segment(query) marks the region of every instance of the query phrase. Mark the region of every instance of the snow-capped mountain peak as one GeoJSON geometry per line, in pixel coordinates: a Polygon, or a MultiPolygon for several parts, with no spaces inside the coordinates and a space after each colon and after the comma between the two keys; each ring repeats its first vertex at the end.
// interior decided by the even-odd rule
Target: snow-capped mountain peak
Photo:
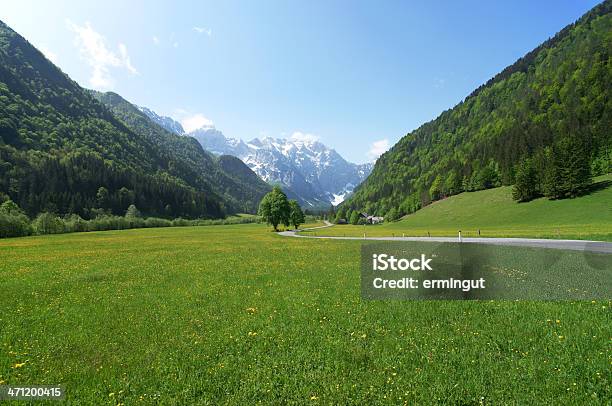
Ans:
{"type": "Polygon", "coordinates": [[[191,136],[198,140],[204,149],[218,155],[232,155],[239,158],[264,180],[270,183],[282,185],[290,198],[297,199],[304,207],[325,207],[339,204],[368,176],[372,169],[372,164],[359,165],[348,162],[333,149],[329,148],[312,136],[302,134],[287,139],[270,137],[254,138],[247,142],[234,138],[226,138],[223,133],[212,125],[206,125],[187,134],[179,122],[169,117],[161,116],[146,107],[139,107],[149,118],[169,131],[181,135],[191,136]]]}
{"type": "Polygon", "coordinates": [[[268,137],[254,138],[247,142],[237,139],[225,138],[221,132],[216,130],[198,130],[189,134],[198,140],[204,148],[214,153],[233,155],[241,159],[266,182],[283,185],[292,198],[296,198],[305,206],[326,206],[341,203],[369,174],[372,168],[372,164],[358,165],[348,162],[335,151],[317,140],[303,139],[288,139],[268,137]]]}

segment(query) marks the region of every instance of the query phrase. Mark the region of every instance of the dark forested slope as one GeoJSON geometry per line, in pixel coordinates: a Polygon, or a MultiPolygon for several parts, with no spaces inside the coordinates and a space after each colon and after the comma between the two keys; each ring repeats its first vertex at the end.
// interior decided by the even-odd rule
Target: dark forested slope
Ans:
{"type": "Polygon", "coordinates": [[[349,207],[384,215],[392,210],[401,214],[409,213],[434,200],[458,193],[514,183],[519,162],[528,162],[533,173],[533,195],[538,193],[553,197],[569,196],[573,190],[557,190],[564,180],[559,177],[577,175],[583,178],[590,172],[595,175],[612,171],[612,101],[609,96],[612,85],[612,1],[606,1],[593,9],[575,23],[570,25],[477,89],[461,103],[402,138],[392,149],[379,158],[371,175],[345,204],[349,207]],[[588,170],[576,169],[582,163],[586,163],[588,170]]]}
{"type": "Polygon", "coordinates": [[[0,194],[7,195],[31,215],[46,210],[61,214],[76,213],[89,218],[100,212],[124,213],[129,204],[134,204],[146,215],[179,217],[221,217],[229,211],[254,211],[259,197],[258,192],[237,183],[235,178],[225,175],[213,157],[203,151],[195,140],[178,138],[158,130],[138,116],[128,106],[114,108],[115,114],[51,63],[22,37],[0,21],[0,194]]]}
{"type": "Polygon", "coordinates": [[[136,106],[124,99],[116,93],[110,92],[103,93],[95,91],[89,91],[107,107],[133,132],[152,140],[154,144],[160,146],[160,154],[164,163],[178,176],[182,179],[193,179],[196,186],[205,190],[210,189],[221,195],[233,211],[256,213],[259,202],[267,192],[271,190],[270,186],[256,175],[250,168],[236,158],[240,165],[236,163],[232,166],[222,165],[223,162],[204,150],[196,139],[188,136],[180,136],[168,131],[154,122],[136,106]],[[236,170],[237,165],[241,170],[236,170]]]}

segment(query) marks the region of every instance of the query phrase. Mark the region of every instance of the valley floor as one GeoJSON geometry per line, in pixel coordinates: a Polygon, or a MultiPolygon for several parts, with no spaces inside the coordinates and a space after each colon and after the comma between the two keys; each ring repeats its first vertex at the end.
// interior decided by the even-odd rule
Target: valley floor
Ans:
{"type": "MultiPolygon", "coordinates": [[[[610,375],[611,301],[383,301],[365,301],[360,298],[360,242],[282,238],[262,224],[228,226],[146,229],[83,233],[0,240],[0,384],[65,384],[68,404],[249,404],[256,403],[365,404],[369,403],[526,404],[605,404],[612,397],[610,375]]],[[[529,269],[530,264],[516,263],[516,269],[529,269]]]]}

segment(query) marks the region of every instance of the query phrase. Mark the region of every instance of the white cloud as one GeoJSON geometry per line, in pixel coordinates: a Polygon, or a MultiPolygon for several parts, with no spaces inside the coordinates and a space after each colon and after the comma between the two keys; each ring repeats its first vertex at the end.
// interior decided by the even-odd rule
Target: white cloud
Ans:
{"type": "Polygon", "coordinates": [[[174,49],[175,48],[178,48],[179,44],[176,40],[173,44],[174,49]]]}
{"type": "Polygon", "coordinates": [[[126,68],[129,72],[133,74],[137,74],[138,73],[131,63],[131,61],[127,51],[127,47],[122,43],[118,45],[120,53],[122,62],[123,61],[126,68]]]}
{"type": "Polygon", "coordinates": [[[153,36],[152,39],[152,40],[154,44],[155,45],[159,45],[160,43],[160,41],[158,37],[157,36],[153,36]]]}
{"type": "Polygon", "coordinates": [[[184,118],[180,121],[185,131],[189,133],[200,128],[207,127],[214,127],[213,121],[203,116],[202,114],[198,113],[184,118]]]}
{"type": "Polygon", "coordinates": [[[368,158],[372,160],[375,160],[381,155],[388,150],[390,146],[389,141],[388,139],[383,139],[381,140],[375,141],[371,144],[370,149],[367,154],[368,158]]]}
{"type": "Polygon", "coordinates": [[[111,68],[123,68],[133,75],[139,73],[131,63],[126,46],[122,43],[118,44],[119,55],[108,48],[105,37],[94,30],[89,22],[86,22],[84,26],[79,26],[67,19],[68,27],[76,34],[75,39],[75,44],[80,48],[81,58],[89,64],[92,69],[92,73],[89,81],[91,86],[98,89],[106,89],[111,88],[114,84],[114,80],[111,74],[111,68]]]}
{"type": "Polygon", "coordinates": [[[48,60],[50,60],[53,64],[58,65],[58,59],[57,54],[48,49],[45,45],[41,45],[39,48],[40,50],[48,60]]]}
{"type": "Polygon", "coordinates": [[[310,142],[315,142],[319,140],[319,137],[313,134],[300,132],[301,131],[296,131],[291,135],[291,139],[295,141],[310,142]]]}
{"type": "Polygon", "coordinates": [[[194,25],[193,30],[199,34],[203,34],[204,32],[209,38],[212,34],[212,29],[208,28],[208,29],[206,28],[195,26],[194,25]]]}

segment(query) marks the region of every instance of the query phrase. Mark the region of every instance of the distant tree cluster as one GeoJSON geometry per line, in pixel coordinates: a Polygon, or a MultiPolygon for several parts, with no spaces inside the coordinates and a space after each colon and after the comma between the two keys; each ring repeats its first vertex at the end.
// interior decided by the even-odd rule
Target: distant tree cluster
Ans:
{"type": "Polygon", "coordinates": [[[609,99],[612,77],[612,1],[606,1],[597,6],[578,21],[565,29],[478,89],[456,106],[402,138],[393,148],[379,158],[370,176],[343,205],[351,209],[386,217],[394,209],[400,216],[411,213],[432,202],[455,194],[517,183],[515,197],[522,201],[541,195],[556,199],[575,196],[587,190],[591,177],[612,172],[612,104],[609,99]]]}
{"type": "Polygon", "coordinates": [[[278,225],[282,224],[288,227],[291,225],[296,229],[305,222],[305,216],[297,201],[293,200],[288,200],[287,197],[280,187],[275,186],[272,191],[265,195],[260,204],[258,214],[269,224],[273,226],[274,231],[278,231],[278,225]]]}
{"type": "Polygon", "coordinates": [[[76,232],[119,230],[137,228],[168,227],[199,226],[253,223],[262,221],[256,216],[233,217],[225,219],[204,219],[192,220],[179,218],[171,220],[153,217],[144,218],[134,204],[130,205],[123,216],[113,215],[102,213],[89,220],[84,219],[77,214],[70,214],[62,216],[49,212],[40,213],[31,220],[19,206],[5,195],[0,194],[0,238],[17,237],[33,235],[56,234],[76,232]]]}
{"type": "Polygon", "coordinates": [[[35,151],[20,151],[8,146],[0,146],[0,191],[6,194],[31,216],[44,212],[52,212],[60,214],[76,214],[87,219],[95,218],[99,214],[123,215],[129,206],[133,204],[140,208],[146,215],[171,218],[215,218],[224,217],[226,213],[225,209],[214,194],[205,193],[165,175],[158,173],[148,174],[113,164],[94,152],[81,152],[67,153],[61,157],[35,151]]]}
{"type": "Polygon", "coordinates": [[[580,139],[565,136],[551,147],[544,148],[532,157],[523,158],[517,165],[515,177],[515,182],[512,193],[514,200],[525,202],[541,196],[545,196],[552,199],[575,197],[585,193],[588,189],[592,181],[591,172],[591,166],[586,150],[580,139]]]}

